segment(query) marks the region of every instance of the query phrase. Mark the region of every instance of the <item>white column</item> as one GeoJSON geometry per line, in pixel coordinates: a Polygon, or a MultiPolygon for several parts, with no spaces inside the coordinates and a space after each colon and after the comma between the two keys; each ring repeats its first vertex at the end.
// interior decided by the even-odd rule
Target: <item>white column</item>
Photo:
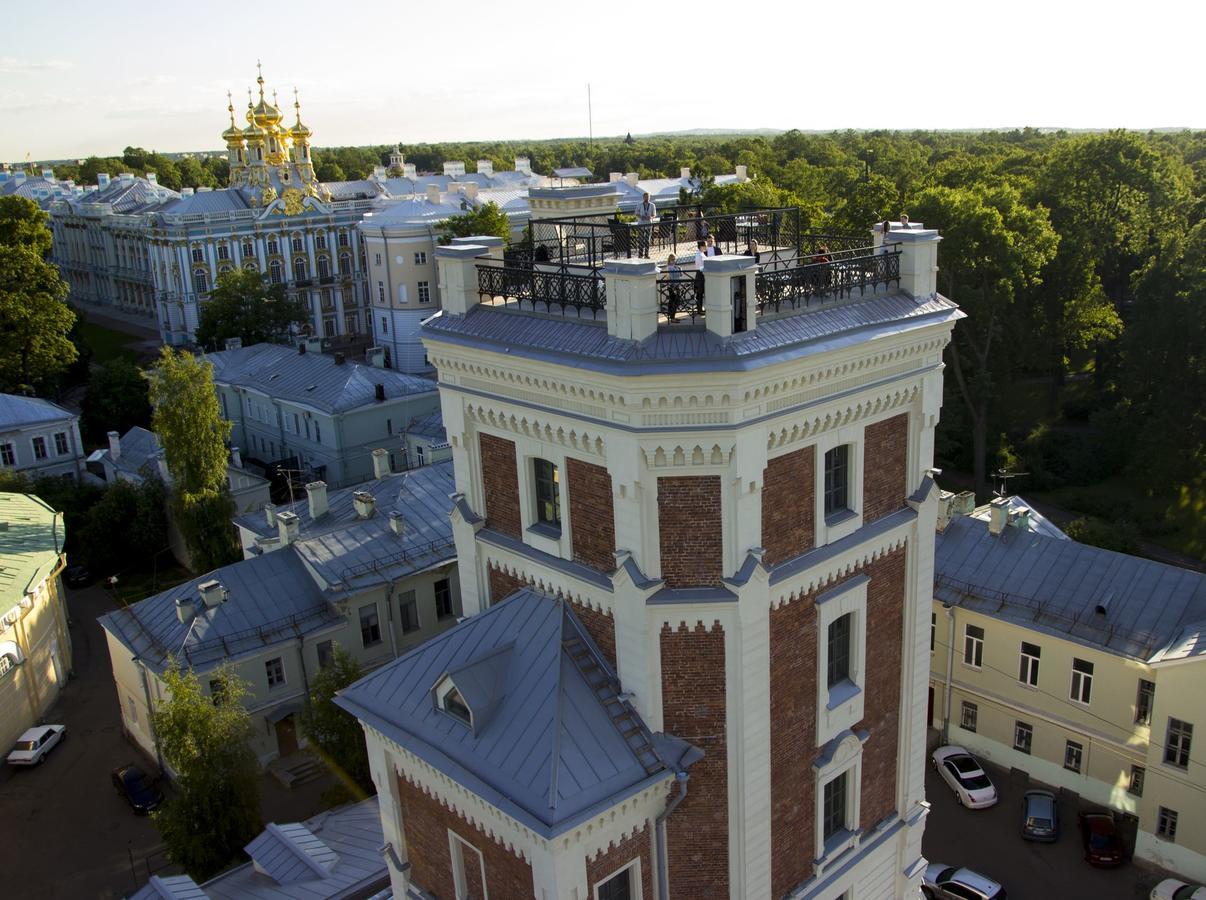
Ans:
{"type": "Polygon", "coordinates": [[[918,300],[930,298],[937,291],[937,247],[941,239],[937,230],[911,227],[907,230],[889,232],[889,241],[900,245],[901,255],[900,259],[901,289],[911,297],[918,300]]]}
{"type": "Polygon", "coordinates": [[[440,291],[444,312],[463,316],[479,303],[477,267],[480,258],[487,257],[489,249],[479,245],[439,246],[435,251],[440,291]]]}
{"type": "Polygon", "coordinates": [[[746,256],[722,255],[707,258],[704,263],[705,307],[705,323],[709,332],[723,338],[732,336],[734,331],[733,287],[732,282],[734,277],[744,277],[746,298],[745,331],[754,331],[756,305],[754,296],[755,278],[758,267],[753,258],[746,256]]]}
{"type": "MultiPolygon", "coordinates": [[[[642,341],[656,332],[658,320],[657,270],[654,261],[639,259],[606,260],[603,268],[607,302],[607,325],[609,335],[627,340],[642,341]]],[[[690,282],[683,281],[683,290],[689,289],[690,282]]]]}

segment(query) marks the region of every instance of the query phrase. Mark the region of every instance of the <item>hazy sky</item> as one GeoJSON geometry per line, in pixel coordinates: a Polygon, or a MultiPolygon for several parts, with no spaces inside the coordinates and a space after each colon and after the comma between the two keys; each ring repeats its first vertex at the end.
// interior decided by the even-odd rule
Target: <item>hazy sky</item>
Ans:
{"type": "Polygon", "coordinates": [[[588,131],[586,84],[592,85],[595,136],[702,128],[780,128],[1183,127],[1206,127],[1206,94],[1199,56],[1206,6],[1197,2],[1093,3],[1017,0],[1010,3],[928,0],[834,3],[491,2],[472,0],[438,4],[288,0],[260,4],[83,2],[68,0],[46,12],[8,10],[0,37],[0,160],[117,155],[127,144],[168,152],[222,147],[227,88],[242,112],[258,58],[284,106],[300,88],[304,117],[318,146],[579,136],[588,131]]]}

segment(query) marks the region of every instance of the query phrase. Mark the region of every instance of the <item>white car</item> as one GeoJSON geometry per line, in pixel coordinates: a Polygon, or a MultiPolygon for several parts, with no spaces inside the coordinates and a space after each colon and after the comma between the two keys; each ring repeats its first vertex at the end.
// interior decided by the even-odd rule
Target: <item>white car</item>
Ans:
{"type": "Polygon", "coordinates": [[[932,765],[953,791],[960,805],[973,809],[980,809],[995,805],[998,801],[997,790],[978,762],[963,747],[949,745],[938,748],[932,755],[932,765]]]}
{"type": "Polygon", "coordinates": [[[1206,887],[1199,885],[1191,884],[1175,879],[1170,878],[1162,881],[1153,888],[1150,894],[1151,900],[1206,900],[1206,887]]]}
{"type": "Polygon", "coordinates": [[[922,894],[931,900],[1006,900],[1006,892],[1000,884],[967,868],[957,868],[938,863],[929,864],[923,876],[922,894]]]}
{"type": "Polygon", "coordinates": [[[49,724],[28,729],[20,736],[13,749],[7,756],[7,764],[17,766],[31,766],[39,764],[54,747],[66,738],[66,725],[49,724]]]}

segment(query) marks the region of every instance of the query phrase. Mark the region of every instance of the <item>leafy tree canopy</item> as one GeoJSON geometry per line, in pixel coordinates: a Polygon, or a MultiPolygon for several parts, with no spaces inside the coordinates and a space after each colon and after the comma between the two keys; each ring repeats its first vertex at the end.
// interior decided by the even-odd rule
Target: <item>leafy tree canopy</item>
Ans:
{"type": "Polygon", "coordinates": [[[32,201],[20,196],[11,195],[0,197],[0,245],[8,247],[21,247],[29,249],[39,257],[45,257],[51,248],[52,242],[48,215],[32,201]]]}
{"type": "Polygon", "coordinates": [[[331,662],[311,678],[309,704],[301,717],[301,727],[329,767],[339,778],[349,792],[360,797],[376,792],[370,773],[364,734],[356,718],[332,702],[337,692],[359,680],[363,673],[354,656],[344,648],[336,644],[333,649],[331,662]]]}
{"type": "Polygon", "coordinates": [[[439,244],[449,244],[453,238],[477,236],[497,236],[510,243],[510,225],[507,216],[497,204],[491,201],[475,209],[469,210],[460,215],[452,216],[439,224],[439,244]]]}
{"type": "Polygon", "coordinates": [[[304,300],[287,298],[283,285],[270,285],[259,272],[237,267],[219,275],[209,299],[202,307],[196,337],[198,344],[209,349],[221,350],[227,338],[240,337],[245,345],[266,342],[280,342],[286,340],[292,331],[308,322],[309,316],[304,300]]]}
{"type": "Polygon", "coordinates": [[[0,245],[0,391],[11,393],[38,387],[67,368],[77,356],[76,348],[67,337],[76,316],[65,302],[68,290],[56,267],[46,262],[36,250],[23,246],[0,245]]]}
{"type": "Polygon", "coordinates": [[[91,373],[86,394],[83,399],[81,425],[87,440],[102,444],[108,432],[112,430],[124,435],[133,426],[150,427],[151,409],[148,397],[148,383],[142,371],[127,359],[119,357],[103,363],[91,373]]]}

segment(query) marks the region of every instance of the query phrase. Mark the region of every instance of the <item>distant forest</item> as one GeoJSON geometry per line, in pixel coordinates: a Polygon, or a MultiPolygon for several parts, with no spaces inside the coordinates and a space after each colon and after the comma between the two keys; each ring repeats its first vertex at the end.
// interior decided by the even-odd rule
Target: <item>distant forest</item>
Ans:
{"type": "MultiPolygon", "coordinates": [[[[638,172],[642,177],[677,176],[683,166],[702,178],[701,199],[718,207],[798,205],[804,225],[814,233],[867,232],[873,222],[902,213],[941,231],[939,287],[968,313],[946,354],[946,398],[937,446],[938,464],[966,476],[984,500],[996,470],[1027,473],[1010,481],[1010,490],[1078,515],[1072,533],[1085,540],[1130,551],[1155,552],[1162,546],[1202,559],[1206,556],[1206,202],[1206,132],[1050,133],[1029,129],[1004,132],[854,132],[654,137],[631,140],[401,144],[401,151],[421,171],[441,172],[443,161],[487,159],[500,171],[525,155],[536,172],[583,165],[603,179],[610,172],[638,172]],[[719,189],[709,179],[744,164],[753,182],[719,189]]],[[[130,147],[120,160],[87,160],[77,171],[58,165],[55,175],[92,181],[97,171],[155,171],[168,187],[224,184],[227,164],[218,158],[176,160],[130,147]]],[[[316,173],[325,181],[362,178],[387,161],[393,145],[315,150],[316,173]]]]}

